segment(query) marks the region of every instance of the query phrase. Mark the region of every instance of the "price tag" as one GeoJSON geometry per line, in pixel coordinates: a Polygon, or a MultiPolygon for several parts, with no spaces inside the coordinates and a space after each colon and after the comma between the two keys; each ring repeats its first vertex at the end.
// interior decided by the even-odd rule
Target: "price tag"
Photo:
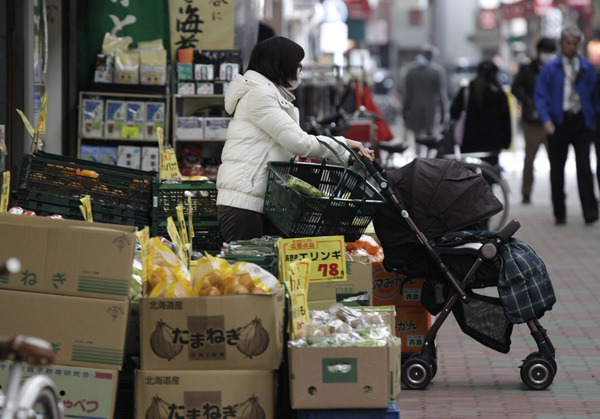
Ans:
{"type": "Polygon", "coordinates": [[[182,242],[184,245],[189,243],[188,235],[187,232],[186,223],[183,211],[183,206],[181,205],[177,205],[176,207],[178,223],[179,231],[182,242]]]}
{"type": "Polygon", "coordinates": [[[27,118],[21,110],[17,109],[16,110],[21,117],[25,126],[25,127],[32,138],[34,138],[35,132],[34,128],[32,126],[27,118]]]}
{"type": "Polygon", "coordinates": [[[288,276],[287,264],[296,260],[307,259],[311,261],[308,278],[310,282],[317,282],[346,281],[345,243],[343,236],[326,236],[322,237],[282,239],[278,242],[279,250],[280,271],[284,276],[283,281],[291,284],[291,280],[288,276]]]}
{"type": "Polygon", "coordinates": [[[143,282],[147,281],[151,276],[153,267],[150,261],[150,251],[149,244],[150,238],[149,227],[145,226],[144,228],[136,233],[138,239],[141,247],[142,263],[142,269],[141,273],[142,281],[143,282]]]}
{"type": "Polygon", "coordinates": [[[47,93],[43,93],[45,94],[42,97],[41,106],[36,127],[36,134],[44,134],[46,131],[46,126],[47,108],[46,103],[47,105],[47,93]]]}
{"type": "Polygon", "coordinates": [[[157,133],[159,149],[159,160],[160,180],[167,180],[176,177],[181,178],[181,174],[179,170],[176,156],[174,150],[170,146],[164,147],[163,143],[164,135],[162,127],[158,127],[156,131],[157,133]]]}
{"type": "Polygon", "coordinates": [[[80,206],[80,210],[82,211],[84,218],[85,221],[89,222],[93,222],[93,218],[91,204],[91,198],[89,195],[85,195],[84,197],[79,200],[83,203],[80,206]]]}
{"type": "Polygon", "coordinates": [[[167,218],[167,227],[168,233],[172,241],[176,248],[179,257],[181,261],[185,263],[187,259],[182,241],[181,240],[177,227],[176,227],[172,217],[171,216],[167,218]]]}
{"type": "Polygon", "coordinates": [[[1,195],[0,206],[0,213],[6,213],[9,199],[10,195],[10,173],[11,172],[7,171],[3,173],[3,178],[1,195]]]}
{"type": "Polygon", "coordinates": [[[302,289],[293,290],[290,294],[291,300],[291,330],[292,328],[293,339],[298,339],[298,334],[303,325],[309,322],[309,316],[307,302],[307,292],[302,289]]]}
{"type": "Polygon", "coordinates": [[[123,126],[121,130],[121,137],[124,138],[138,138],[139,136],[139,128],[136,126],[123,126]]]}
{"type": "Polygon", "coordinates": [[[191,196],[188,196],[188,226],[189,230],[188,234],[190,242],[190,244],[192,240],[195,236],[195,234],[193,226],[193,221],[192,200],[191,196]]]}

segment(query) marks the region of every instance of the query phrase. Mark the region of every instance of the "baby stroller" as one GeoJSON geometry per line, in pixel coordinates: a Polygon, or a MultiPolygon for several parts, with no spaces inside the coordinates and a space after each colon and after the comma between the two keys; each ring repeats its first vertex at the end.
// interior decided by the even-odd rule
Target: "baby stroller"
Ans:
{"type": "Polygon", "coordinates": [[[420,353],[415,353],[403,362],[401,376],[403,384],[409,389],[424,389],[435,376],[437,369],[435,342],[436,333],[452,311],[462,331],[484,345],[503,353],[509,353],[513,324],[526,323],[539,349],[530,354],[520,367],[521,380],[531,389],[542,390],[551,385],[557,370],[554,348],[539,320],[547,310],[551,309],[556,300],[544,263],[528,245],[512,237],[520,227],[519,221],[513,220],[498,233],[479,229],[480,222],[502,210],[502,205],[495,197],[482,177],[450,160],[419,158],[399,169],[387,173],[376,163],[363,158],[366,167],[377,183],[388,202],[380,208],[373,220],[375,230],[384,250],[384,268],[411,277],[425,277],[421,300],[431,314],[439,314],[425,337],[420,353]],[[474,290],[497,286],[498,297],[476,293],[474,290]]]}

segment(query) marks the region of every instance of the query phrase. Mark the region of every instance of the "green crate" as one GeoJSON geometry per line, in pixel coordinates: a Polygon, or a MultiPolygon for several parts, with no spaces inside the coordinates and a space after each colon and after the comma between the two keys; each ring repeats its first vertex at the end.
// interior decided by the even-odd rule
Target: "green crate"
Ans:
{"type": "Polygon", "coordinates": [[[81,198],[86,195],[90,195],[92,202],[144,211],[149,219],[151,214],[152,186],[157,173],[137,170],[42,152],[33,155],[27,154],[23,156],[19,178],[17,186],[18,190],[29,190],[41,192],[54,196],[64,197],[81,198]],[[84,176],[80,173],[84,170],[97,172],[97,178],[84,176]]]}
{"type": "Polygon", "coordinates": [[[175,221],[177,217],[176,207],[179,205],[183,206],[183,213],[187,220],[189,209],[188,198],[191,197],[192,212],[194,220],[203,221],[212,221],[216,219],[217,213],[216,207],[217,191],[215,183],[206,181],[184,181],[180,184],[155,183],[153,187],[154,191],[152,217],[159,223],[166,220],[171,215],[175,221]]]}
{"type": "MultiPolygon", "coordinates": [[[[45,216],[58,214],[67,219],[78,220],[84,220],[84,217],[80,209],[81,201],[77,198],[65,196],[58,196],[33,190],[17,189],[17,205],[24,209],[33,211],[39,216],[45,216]]],[[[107,205],[100,202],[92,201],[92,214],[94,222],[107,223],[135,226],[141,228],[150,224],[149,212],[130,208],[112,205],[107,205]]]]}
{"type": "Polygon", "coordinates": [[[355,241],[362,235],[378,210],[386,201],[382,195],[358,173],[345,167],[322,164],[286,162],[268,162],[269,174],[264,209],[268,218],[288,237],[305,237],[343,235],[346,241],[355,241]],[[328,197],[316,197],[304,195],[286,186],[288,175],[294,176],[310,184],[325,193],[328,197]]]}
{"type": "MultiPolygon", "coordinates": [[[[206,221],[194,222],[194,228],[195,236],[192,240],[192,250],[201,252],[208,251],[221,250],[223,243],[223,238],[218,226],[218,222],[216,220],[212,221],[206,221]]],[[[167,227],[167,220],[159,223],[152,222],[151,235],[154,237],[159,236],[170,240],[167,227]]],[[[174,220],[175,226],[178,227],[178,223],[174,220]]]]}

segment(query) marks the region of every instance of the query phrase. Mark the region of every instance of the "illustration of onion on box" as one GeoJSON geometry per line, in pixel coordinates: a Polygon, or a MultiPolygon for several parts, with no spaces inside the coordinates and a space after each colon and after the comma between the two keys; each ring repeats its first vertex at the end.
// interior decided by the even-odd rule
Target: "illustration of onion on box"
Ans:
{"type": "MultiPolygon", "coordinates": [[[[192,333],[186,330],[171,327],[161,320],[156,323],[156,328],[150,337],[150,345],[154,354],[169,361],[173,359],[182,352],[184,345],[189,345],[190,350],[205,348],[209,345],[224,345],[235,346],[242,354],[251,359],[264,353],[269,345],[269,334],[262,324],[262,320],[257,317],[245,326],[225,332],[221,329],[210,327],[206,329],[205,333],[200,332],[192,333]]],[[[203,353],[195,354],[200,357],[204,355],[203,353]]],[[[193,352],[189,355],[194,357],[193,352]]]]}
{"type": "MultiPolygon", "coordinates": [[[[236,404],[222,407],[217,406],[207,402],[196,403],[204,410],[212,412],[211,417],[221,417],[221,413],[227,416],[222,417],[239,417],[245,419],[258,419],[267,417],[264,410],[259,403],[259,398],[254,395],[240,404],[236,404]]],[[[173,409],[181,410],[185,408],[186,412],[180,412],[181,416],[177,415],[176,417],[201,417],[196,415],[200,413],[199,409],[194,407],[180,406],[174,403],[170,403],[157,396],[153,397],[150,407],[147,409],[145,419],[164,419],[174,417],[173,413],[173,409]],[[192,412],[188,414],[188,410],[192,412]]],[[[191,394],[196,392],[187,392],[191,394]]],[[[196,393],[202,394],[200,391],[196,393]]]]}

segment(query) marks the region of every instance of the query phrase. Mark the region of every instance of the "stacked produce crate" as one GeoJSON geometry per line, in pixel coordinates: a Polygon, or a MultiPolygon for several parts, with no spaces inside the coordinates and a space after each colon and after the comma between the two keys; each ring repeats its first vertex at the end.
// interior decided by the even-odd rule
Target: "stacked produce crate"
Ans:
{"type": "Polygon", "coordinates": [[[174,298],[142,298],[140,303],[141,313],[141,370],[136,372],[136,418],[159,417],[252,417],[275,418],[275,399],[276,373],[282,360],[284,325],[284,290],[280,289],[268,294],[246,294],[174,298]]]}
{"type": "Polygon", "coordinates": [[[167,218],[171,216],[177,226],[177,206],[182,205],[186,223],[188,222],[189,204],[191,199],[194,236],[191,241],[193,251],[214,253],[220,251],[223,243],[223,239],[218,226],[216,207],[217,191],[215,183],[206,181],[184,181],[180,184],[156,183],[154,188],[151,235],[168,238],[167,225],[167,218]]]}
{"type": "Polygon", "coordinates": [[[94,222],[117,224],[142,228],[150,223],[152,192],[152,186],[156,176],[156,172],[148,172],[41,152],[32,155],[26,154],[23,158],[17,186],[17,205],[43,216],[58,214],[68,219],[83,220],[84,217],[80,209],[81,199],[88,194],[91,199],[92,214],[94,222]]]}
{"type": "Polygon", "coordinates": [[[385,271],[381,262],[373,262],[373,302],[375,306],[392,305],[396,306],[396,335],[402,338],[402,347],[403,359],[416,352],[420,352],[426,335],[432,323],[432,316],[421,303],[421,290],[425,279],[417,278],[409,278],[402,275],[398,276],[394,273],[385,271]]]}
{"type": "MultiPolygon", "coordinates": [[[[9,336],[19,334],[41,338],[52,344],[55,352],[54,364],[46,367],[25,366],[25,375],[46,374],[56,383],[68,417],[89,418],[112,418],[119,373],[122,367],[129,307],[129,289],[135,240],[134,227],[9,214],[0,214],[0,233],[7,243],[0,248],[0,261],[16,256],[22,264],[20,272],[0,278],[0,317],[11,320],[3,322],[2,333],[9,336]]],[[[3,362],[0,366],[0,381],[5,383],[10,366],[3,362]]]]}

